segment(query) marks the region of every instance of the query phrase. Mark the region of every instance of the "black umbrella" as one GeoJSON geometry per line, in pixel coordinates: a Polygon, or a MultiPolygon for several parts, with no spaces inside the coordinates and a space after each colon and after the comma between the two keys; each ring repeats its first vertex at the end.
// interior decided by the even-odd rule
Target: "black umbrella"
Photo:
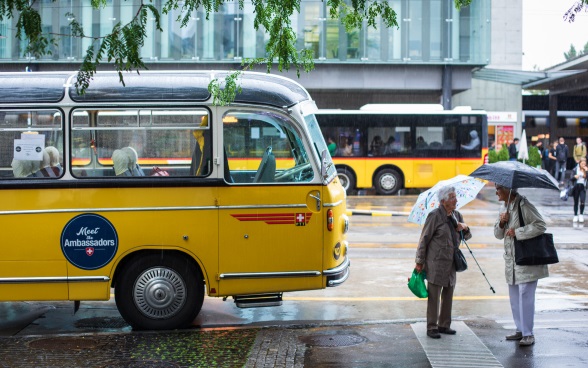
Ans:
{"type": "Polygon", "coordinates": [[[491,164],[484,164],[469,175],[473,177],[488,180],[504,187],[516,189],[521,188],[542,188],[559,190],[555,180],[547,171],[535,168],[517,161],[501,161],[491,164]]]}

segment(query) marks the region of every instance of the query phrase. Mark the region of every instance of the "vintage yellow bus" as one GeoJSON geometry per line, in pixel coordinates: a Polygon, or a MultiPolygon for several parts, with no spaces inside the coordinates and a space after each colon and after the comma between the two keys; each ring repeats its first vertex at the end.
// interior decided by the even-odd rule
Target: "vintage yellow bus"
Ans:
{"type": "Polygon", "coordinates": [[[376,194],[387,195],[396,194],[401,188],[430,188],[440,181],[462,174],[469,174],[488,160],[488,129],[486,112],[465,107],[445,111],[441,105],[399,104],[369,104],[358,110],[320,110],[315,114],[327,142],[342,184],[347,191],[375,188],[376,194]]]}
{"type": "Polygon", "coordinates": [[[229,106],[214,106],[207,86],[212,79],[225,77],[223,72],[184,71],[180,72],[149,72],[125,76],[126,87],[119,83],[117,73],[98,73],[83,96],[75,92],[75,73],[0,73],[0,220],[2,227],[0,261],[0,301],[51,300],[109,300],[113,287],[115,300],[122,317],[135,329],[170,329],[188,326],[199,313],[205,295],[220,297],[232,296],[239,307],[280,305],[283,292],[326,288],[343,283],[348,277],[346,198],[315,117],[316,105],[304,88],[291,80],[267,74],[243,73],[239,78],[241,91],[229,106]]]}

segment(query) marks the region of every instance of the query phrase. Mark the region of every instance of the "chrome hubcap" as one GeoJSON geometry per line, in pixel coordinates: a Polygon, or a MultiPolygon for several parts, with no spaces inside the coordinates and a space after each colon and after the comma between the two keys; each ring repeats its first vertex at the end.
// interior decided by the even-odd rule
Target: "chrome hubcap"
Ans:
{"type": "Polygon", "coordinates": [[[184,281],[179,274],[173,270],[166,268],[158,267],[149,269],[142,273],[137,280],[134,286],[133,296],[136,306],[145,316],[156,319],[163,319],[171,317],[181,310],[186,300],[186,286],[184,281]]]}

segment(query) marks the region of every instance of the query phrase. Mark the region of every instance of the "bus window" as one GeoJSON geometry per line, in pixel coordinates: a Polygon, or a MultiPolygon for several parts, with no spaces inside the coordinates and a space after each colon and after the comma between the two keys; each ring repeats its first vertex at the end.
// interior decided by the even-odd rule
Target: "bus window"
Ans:
{"type": "Polygon", "coordinates": [[[310,182],[314,177],[314,172],[309,160],[307,152],[298,133],[293,129],[291,124],[285,120],[287,118],[272,112],[240,112],[230,111],[223,118],[224,144],[227,155],[230,177],[229,182],[238,183],[306,182],[310,182]]]}
{"type": "Polygon", "coordinates": [[[74,110],[72,122],[73,126],[72,139],[73,148],[72,157],[73,174],[77,177],[133,177],[153,175],[160,170],[164,170],[170,176],[208,176],[211,171],[212,146],[208,121],[208,111],[201,109],[135,109],[131,110],[74,110]]]}
{"type": "Polygon", "coordinates": [[[59,178],[63,172],[61,159],[63,155],[62,113],[56,110],[0,110],[0,178],[59,178]]]}

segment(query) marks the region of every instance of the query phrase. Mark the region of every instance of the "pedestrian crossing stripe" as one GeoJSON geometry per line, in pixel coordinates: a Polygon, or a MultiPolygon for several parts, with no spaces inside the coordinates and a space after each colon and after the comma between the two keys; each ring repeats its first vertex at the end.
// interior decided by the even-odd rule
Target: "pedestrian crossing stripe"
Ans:
{"type": "Polygon", "coordinates": [[[491,367],[504,367],[468,326],[462,321],[453,321],[450,327],[458,332],[454,335],[442,335],[442,338],[436,339],[429,338],[426,333],[426,322],[421,322],[410,324],[421,345],[430,363],[432,368],[459,367],[474,367],[478,368],[491,367]]]}

